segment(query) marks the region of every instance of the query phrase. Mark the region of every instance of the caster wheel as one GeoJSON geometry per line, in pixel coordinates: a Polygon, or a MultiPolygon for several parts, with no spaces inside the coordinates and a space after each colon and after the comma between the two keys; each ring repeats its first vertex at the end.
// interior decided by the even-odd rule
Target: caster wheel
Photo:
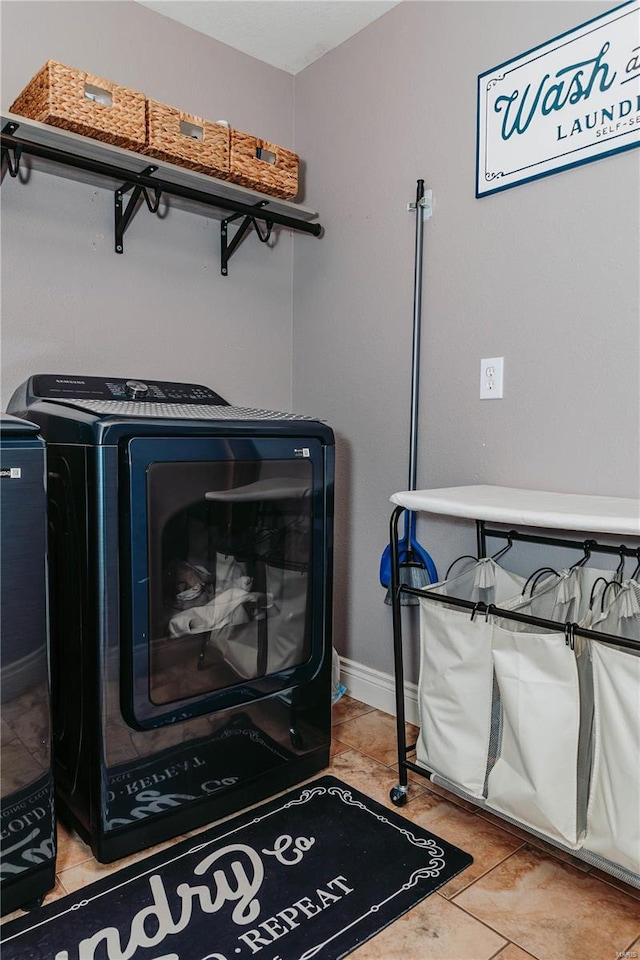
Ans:
{"type": "Polygon", "coordinates": [[[390,794],[390,798],[393,804],[397,806],[402,806],[406,805],[408,799],[407,792],[407,787],[403,787],[398,785],[391,789],[390,794]]]}

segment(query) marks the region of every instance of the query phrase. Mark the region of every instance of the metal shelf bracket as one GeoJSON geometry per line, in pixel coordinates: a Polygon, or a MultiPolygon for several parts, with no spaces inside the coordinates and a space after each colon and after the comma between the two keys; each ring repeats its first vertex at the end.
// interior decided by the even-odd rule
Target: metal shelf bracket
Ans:
{"type": "MultiPolygon", "coordinates": [[[[159,207],[162,191],[159,185],[154,188],[155,200],[151,200],[146,186],[134,183],[125,183],[114,193],[115,235],[115,253],[122,254],[124,250],[123,240],[125,231],[138,208],[138,203],[142,195],[150,212],[156,213],[159,207]],[[131,195],[124,210],[123,205],[125,194],[131,191],[131,195]]],[[[159,168],[154,165],[150,165],[140,172],[142,176],[149,176],[159,168]]]]}
{"type": "MultiPolygon", "coordinates": [[[[221,221],[221,275],[228,276],[228,263],[231,257],[249,230],[253,226],[260,241],[266,242],[270,239],[273,223],[266,224],[266,234],[261,234],[256,218],[250,215],[246,215],[230,242],[228,238],[228,225],[244,215],[238,213],[221,221]]],[[[266,206],[268,200],[258,202],[255,206],[256,210],[266,206]]]]}
{"type": "MultiPolygon", "coordinates": [[[[5,162],[9,173],[12,178],[17,178],[19,171],[20,159],[22,152],[22,145],[17,143],[12,146],[7,146],[3,144],[1,150],[1,165],[4,166],[5,162]]],[[[2,132],[10,135],[14,134],[18,126],[16,123],[10,122],[5,125],[2,132]]]]}

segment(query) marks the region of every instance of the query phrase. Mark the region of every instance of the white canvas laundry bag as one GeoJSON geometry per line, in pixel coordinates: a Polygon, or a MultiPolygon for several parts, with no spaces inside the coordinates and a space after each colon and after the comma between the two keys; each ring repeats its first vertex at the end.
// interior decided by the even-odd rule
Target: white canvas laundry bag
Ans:
{"type": "MultiPolygon", "coordinates": [[[[569,622],[580,623],[588,613],[589,609],[596,606],[601,600],[605,585],[615,576],[615,571],[576,565],[556,572],[550,568],[542,568],[539,577],[534,574],[528,580],[521,594],[506,601],[502,606],[508,609],[522,612],[535,617],[554,620],[564,623],[569,622]]],[[[517,622],[513,621],[513,629],[518,629],[517,622]]],[[[607,602],[613,597],[609,595],[607,602]]]]}
{"type": "MultiPolygon", "coordinates": [[[[491,624],[482,613],[472,618],[468,610],[425,597],[420,599],[420,671],[418,687],[420,731],[416,747],[417,763],[463,788],[470,795],[481,798],[484,794],[491,729],[491,716],[493,693],[493,666],[491,652],[491,624]]],[[[459,575],[429,587],[429,591],[474,602],[499,604],[521,592],[525,580],[488,558],[479,561],[459,575]]]]}
{"type": "MultiPolygon", "coordinates": [[[[585,824],[592,702],[589,656],[583,646],[570,644],[564,631],[550,630],[506,618],[492,619],[492,653],[500,700],[499,714],[501,725],[497,759],[488,776],[486,805],[575,850],[582,845],[585,824]]],[[[516,599],[505,605],[514,611],[543,619],[562,622],[576,615],[583,595],[583,568],[572,568],[545,580],[532,597],[516,599]]]]}
{"type": "Polygon", "coordinates": [[[594,754],[584,847],[640,877],[640,585],[635,581],[626,581],[608,607],[589,628],[638,641],[638,652],[592,640],[591,649],[594,683],[594,754]]]}
{"type": "Polygon", "coordinates": [[[503,622],[495,623],[492,639],[493,658],[500,695],[502,727],[498,757],[488,777],[487,806],[573,848],[581,845],[581,831],[578,815],[580,803],[578,759],[581,727],[581,704],[578,666],[575,653],[566,644],[563,634],[518,632],[504,627],[503,622]]]}

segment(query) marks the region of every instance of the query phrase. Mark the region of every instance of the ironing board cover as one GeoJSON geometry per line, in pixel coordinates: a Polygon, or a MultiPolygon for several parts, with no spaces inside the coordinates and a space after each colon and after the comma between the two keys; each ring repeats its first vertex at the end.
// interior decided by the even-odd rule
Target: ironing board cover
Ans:
{"type": "Polygon", "coordinates": [[[640,499],[550,492],[489,485],[471,485],[446,488],[396,492],[390,498],[391,502],[412,511],[420,511],[449,516],[528,526],[640,536],[640,499]]]}

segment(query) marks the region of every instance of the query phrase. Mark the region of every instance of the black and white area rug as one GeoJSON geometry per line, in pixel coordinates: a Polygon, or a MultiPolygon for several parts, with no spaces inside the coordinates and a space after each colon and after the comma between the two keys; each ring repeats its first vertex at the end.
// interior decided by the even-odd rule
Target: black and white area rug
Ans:
{"type": "Polygon", "coordinates": [[[1,927],[2,960],[249,960],[336,960],[345,956],[471,864],[472,857],[334,778],[326,776],[253,809],[1,927]]]}

